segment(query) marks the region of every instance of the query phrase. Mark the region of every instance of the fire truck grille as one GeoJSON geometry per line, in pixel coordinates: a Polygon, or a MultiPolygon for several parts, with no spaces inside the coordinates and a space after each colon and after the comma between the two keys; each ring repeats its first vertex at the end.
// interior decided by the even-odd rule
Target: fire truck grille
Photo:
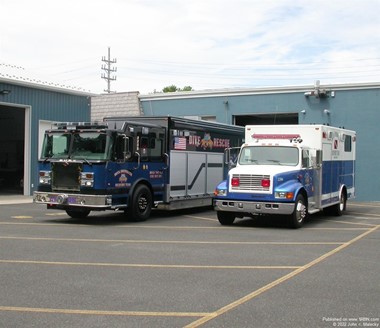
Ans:
{"type": "Polygon", "coordinates": [[[77,163],[61,162],[56,163],[52,163],[52,191],[80,191],[80,174],[82,170],[82,164],[77,163]]]}
{"type": "Polygon", "coordinates": [[[240,183],[239,182],[239,186],[233,186],[231,187],[232,191],[249,191],[266,192],[270,191],[270,187],[263,187],[262,184],[262,180],[268,180],[270,179],[270,175],[262,175],[240,174],[235,174],[231,177],[234,178],[238,178],[240,183]]]}

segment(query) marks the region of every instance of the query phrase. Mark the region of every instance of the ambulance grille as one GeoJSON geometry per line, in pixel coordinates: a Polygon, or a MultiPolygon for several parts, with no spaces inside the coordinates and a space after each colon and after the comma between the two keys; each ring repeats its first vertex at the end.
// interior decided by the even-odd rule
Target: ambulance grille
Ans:
{"type": "Polygon", "coordinates": [[[270,191],[270,187],[262,187],[262,180],[264,179],[268,180],[270,179],[270,175],[262,175],[240,174],[233,174],[232,178],[238,178],[240,182],[239,186],[232,186],[231,189],[233,191],[251,191],[266,192],[270,191]]]}

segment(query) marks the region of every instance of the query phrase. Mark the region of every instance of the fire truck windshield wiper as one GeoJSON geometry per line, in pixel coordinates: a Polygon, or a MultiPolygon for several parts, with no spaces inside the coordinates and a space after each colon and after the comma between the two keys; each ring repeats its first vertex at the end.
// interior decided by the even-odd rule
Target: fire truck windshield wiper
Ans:
{"type": "Polygon", "coordinates": [[[88,161],[85,157],[79,157],[74,159],[82,160],[87,164],[91,166],[92,166],[92,163],[88,161]]]}

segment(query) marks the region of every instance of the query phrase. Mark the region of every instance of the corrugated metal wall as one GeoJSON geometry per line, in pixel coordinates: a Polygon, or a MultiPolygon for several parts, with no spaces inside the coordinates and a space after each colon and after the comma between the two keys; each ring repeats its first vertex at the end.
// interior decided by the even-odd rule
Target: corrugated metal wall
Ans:
{"type": "Polygon", "coordinates": [[[298,115],[298,124],[328,124],[332,126],[343,127],[357,131],[358,138],[357,143],[356,182],[357,200],[364,201],[380,201],[380,194],[378,187],[380,179],[376,172],[380,166],[380,157],[379,152],[380,136],[378,132],[380,119],[380,83],[366,83],[351,85],[329,85],[325,87],[328,92],[328,96],[323,98],[312,96],[305,96],[305,92],[313,90],[314,86],[252,89],[243,91],[235,90],[218,90],[206,92],[198,92],[163,94],[139,95],[143,110],[145,115],[209,116],[215,116],[217,121],[227,123],[234,122],[235,117],[241,115],[264,114],[279,114],[292,113],[298,115]]]}
{"type": "MultiPolygon", "coordinates": [[[[34,86],[20,83],[21,82],[5,82],[0,80],[0,107],[8,106],[28,109],[30,123],[29,131],[25,132],[29,135],[25,135],[26,145],[29,149],[29,153],[30,159],[25,159],[25,165],[29,165],[30,178],[29,195],[36,189],[38,176],[38,171],[37,167],[38,161],[38,129],[40,120],[53,121],[90,121],[90,98],[91,94],[78,92],[70,90],[56,89],[38,85],[34,86]],[[6,90],[10,93],[1,93],[2,90],[6,90]]],[[[13,110],[7,107],[7,110],[13,110]]]]}

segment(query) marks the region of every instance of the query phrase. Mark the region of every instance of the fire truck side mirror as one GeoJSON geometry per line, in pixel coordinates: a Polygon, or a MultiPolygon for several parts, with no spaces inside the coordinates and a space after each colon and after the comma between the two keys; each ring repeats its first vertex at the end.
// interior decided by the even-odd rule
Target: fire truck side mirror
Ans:
{"type": "Polygon", "coordinates": [[[129,148],[129,137],[125,136],[123,138],[123,158],[126,160],[130,159],[132,156],[131,152],[129,148]]]}
{"type": "Polygon", "coordinates": [[[132,155],[131,156],[131,152],[129,148],[129,137],[128,137],[125,135],[118,135],[116,139],[116,145],[115,149],[116,149],[115,155],[115,159],[119,161],[124,161],[130,159],[132,155]]]}

